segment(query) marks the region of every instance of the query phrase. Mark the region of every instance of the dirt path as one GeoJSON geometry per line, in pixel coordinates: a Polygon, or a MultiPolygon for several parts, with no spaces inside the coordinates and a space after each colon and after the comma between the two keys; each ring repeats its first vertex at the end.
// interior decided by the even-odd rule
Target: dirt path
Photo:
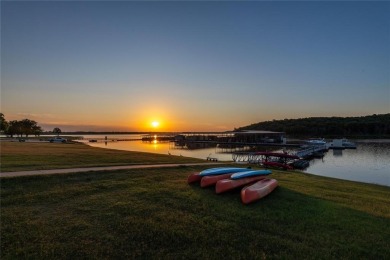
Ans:
{"type": "Polygon", "coordinates": [[[167,164],[145,165],[135,165],[113,166],[96,167],[78,168],[61,169],[43,170],[26,171],[14,172],[0,172],[0,178],[7,177],[16,177],[24,176],[43,175],[60,174],[73,173],[85,172],[96,171],[110,171],[115,170],[132,169],[155,168],[163,168],[183,166],[188,166],[211,165],[217,165],[223,163],[210,162],[205,163],[195,163],[173,164],[167,164]]]}

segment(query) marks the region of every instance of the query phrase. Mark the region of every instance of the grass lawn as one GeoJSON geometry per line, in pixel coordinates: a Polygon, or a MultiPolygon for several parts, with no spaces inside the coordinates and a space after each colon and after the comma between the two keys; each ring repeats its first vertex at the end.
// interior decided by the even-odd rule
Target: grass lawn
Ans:
{"type": "Polygon", "coordinates": [[[79,143],[69,143],[65,144],[59,143],[45,143],[15,142],[0,142],[1,154],[1,171],[5,172],[12,171],[39,170],[65,168],[90,167],[95,166],[129,165],[134,164],[152,164],[175,163],[204,162],[203,160],[192,158],[136,152],[123,151],[91,147],[87,145],[79,143]]]}
{"type": "Polygon", "coordinates": [[[246,206],[241,203],[239,191],[216,195],[213,188],[201,189],[198,184],[188,185],[185,180],[189,174],[205,168],[199,166],[156,169],[145,169],[30,177],[1,178],[1,259],[30,258],[134,258],[239,259],[283,258],[298,259],[390,259],[390,188],[322,177],[296,172],[273,171],[272,176],[278,180],[280,185],[274,192],[260,201],[246,206]]]}
{"type": "MultiPolygon", "coordinates": [[[[280,185],[273,193],[260,201],[246,206],[241,203],[239,190],[217,196],[212,188],[203,189],[196,185],[187,185],[186,180],[188,175],[206,168],[206,166],[154,169],[137,169],[106,172],[95,172],[49,176],[39,176],[12,178],[1,178],[1,259],[32,258],[210,258],[246,259],[271,258],[310,258],[314,259],[349,258],[390,259],[390,188],[328,178],[296,172],[274,171],[272,176],[278,180],[280,185]]],[[[1,142],[1,171],[9,171],[113,165],[198,162],[202,160],[164,155],[93,148],[81,144],[17,143],[1,142]]]]}

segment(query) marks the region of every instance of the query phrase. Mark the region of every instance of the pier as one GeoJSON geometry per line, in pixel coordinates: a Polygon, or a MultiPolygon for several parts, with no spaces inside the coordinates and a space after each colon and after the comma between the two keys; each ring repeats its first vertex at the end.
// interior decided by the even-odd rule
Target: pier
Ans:
{"type": "Polygon", "coordinates": [[[307,159],[305,158],[310,158],[317,155],[323,155],[323,153],[329,149],[329,145],[325,144],[326,145],[316,145],[304,147],[296,152],[295,155],[301,158],[307,159]]]}
{"type": "Polygon", "coordinates": [[[85,140],[89,142],[111,142],[128,141],[138,141],[143,140],[140,138],[84,138],[81,140],[85,140]]]}

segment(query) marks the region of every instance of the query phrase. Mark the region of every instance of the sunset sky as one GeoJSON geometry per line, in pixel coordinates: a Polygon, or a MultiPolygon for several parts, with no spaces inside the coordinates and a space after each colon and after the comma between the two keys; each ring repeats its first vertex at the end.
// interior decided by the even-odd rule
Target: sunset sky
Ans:
{"type": "Polygon", "coordinates": [[[233,2],[132,2],[120,1],[8,2],[1,1],[1,110],[7,120],[28,118],[36,121],[47,131],[59,126],[63,131],[81,130],[86,131],[223,131],[265,120],[319,116],[360,116],[374,114],[390,113],[390,2],[233,2]]]}

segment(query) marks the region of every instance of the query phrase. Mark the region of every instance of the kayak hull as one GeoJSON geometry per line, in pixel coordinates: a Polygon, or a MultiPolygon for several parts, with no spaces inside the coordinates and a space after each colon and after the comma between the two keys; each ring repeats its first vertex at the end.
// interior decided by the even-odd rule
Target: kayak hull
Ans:
{"type": "Polygon", "coordinates": [[[251,177],[255,176],[268,175],[272,173],[270,170],[252,170],[248,171],[234,173],[231,177],[231,179],[239,179],[244,178],[251,177]]]}
{"type": "Polygon", "coordinates": [[[202,177],[199,172],[195,173],[194,173],[188,176],[187,180],[188,184],[189,184],[201,181],[202,177]]]}
{"type": "Polygon", "coordinates": [[[266,196],[272,192],[278,185],[278,184],[277,180],[273,179],[264,179],[246,187],[241,190],[241,197],[242,201],[244,204],[248,204],[258,200],[266,196]]]}
{"type": "Polygon", "coordinates": [[[212,168],[204,170],[200,172],[200,176],[203,176],[218,175],[230,173],[234,173],[247,171],[250,169],[246,168],[242,168],[228,167],[222,167],[218,168],[212,168]]]}
{"type": "Polygon", "coordinates": [[[187,180],[188,184],[189,184],[201,181],[202,178],[208,176],[214,176],[226,174],[231,174],[239,172],[247,171],[250,169],[246,168],[245,168],[225,167],[221,167],[217,168],[212,168],[204,170],[198,173],[194,173],[188,176],[187,180]]]}
{"type": "Polygon", "coordinates": [[[230,173],[226,174],[211,176],[206,176],[201,179],[201,181],[200,185],[202,188],[214,185],[219,181],[225,179],[229,179],[232,174],[233,173],[230,173]]]}
{"type": "Polygon", "coordinates": [[[234,180],[232,179],[226,179],[220,180],[216,183],[215,190],[217,194],[218,194],[232,190],[258,181],[263,179],[267,177],[265,176],[252,176],[254,177],[250,177],[239,179],[234,180]]]}

